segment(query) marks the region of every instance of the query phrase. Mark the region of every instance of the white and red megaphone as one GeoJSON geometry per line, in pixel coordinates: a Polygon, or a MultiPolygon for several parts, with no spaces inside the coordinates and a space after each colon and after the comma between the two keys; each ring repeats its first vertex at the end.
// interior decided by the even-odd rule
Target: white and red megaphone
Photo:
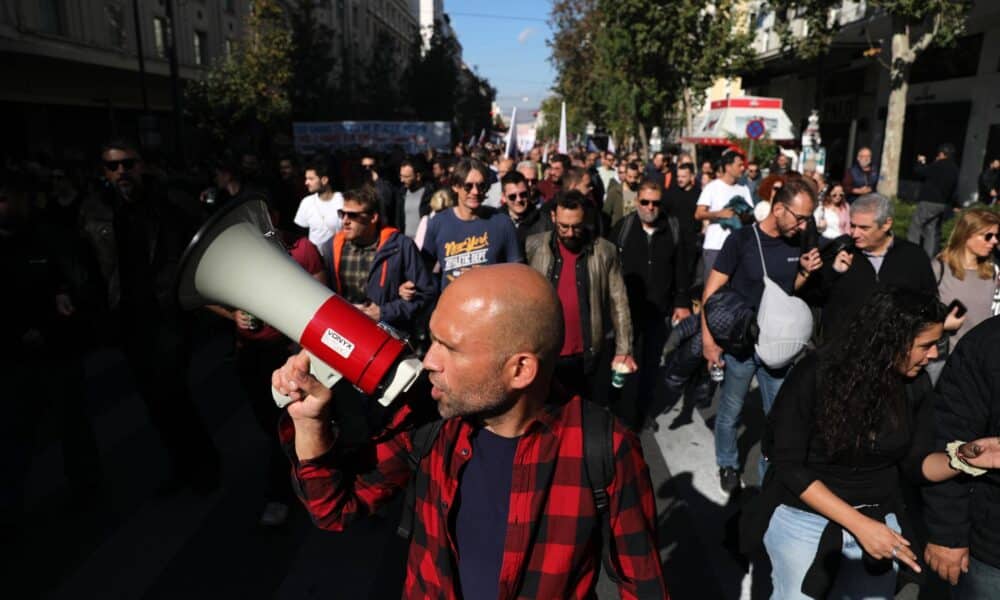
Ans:
{"type": "MultiPolygon", "coordinates": [[[[208,304],[221,304],[240,308],[258,317],[302,345],[311,355],[311,373],[328,388],[343,377],[364,393],[387,406],[400,394],[408,390],[422,371],[421,361],[412,355],[407,344],[306,273],[286,252],[270,219],[265,202],[257,198],[224,207],[205,223],[191,241],[181,261],[178,282],[178,299],[184,308],[191,309],[208,304]]],[[[274,392],[275,400],[280,407],[287,405],[291,399],[274,392]]]]}

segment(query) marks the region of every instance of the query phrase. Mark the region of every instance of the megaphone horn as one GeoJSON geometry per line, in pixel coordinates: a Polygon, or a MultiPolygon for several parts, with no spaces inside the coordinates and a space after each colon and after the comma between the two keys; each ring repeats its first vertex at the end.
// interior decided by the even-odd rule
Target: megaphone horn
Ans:
{"type": "MultiPolygon", "coordinates": [[[[286,252],[269,217],[266,203],[258,198],[224,206],[206,222],[192,239],[181,260],[177,285],[178,300],[185,309],[192,309],[209,304],[221,304],[240,308],[257,316],[290,338],[299,342],[311,355],[311,371],[326,387],[332,387],[342,376],[385,407],[414,383],[422,369],[420,361],[409,353],[407,344],[379,326],[354,306],[324,286],[303,270],[286,252]]],[[[282,407],[292,400],[274,392],[276,402],[282,407]]]]}

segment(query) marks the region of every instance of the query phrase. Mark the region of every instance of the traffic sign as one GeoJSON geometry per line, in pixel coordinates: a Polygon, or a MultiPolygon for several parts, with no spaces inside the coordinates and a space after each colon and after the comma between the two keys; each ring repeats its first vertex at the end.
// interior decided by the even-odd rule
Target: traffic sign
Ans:
{"type": "Polygon", "coordinates": [[[764,135],[766,128],[763,120],[759,119],[753,119],[748,122],[746,126],[746,134],[750,139],[755,140],[760,139],[764,135]]]}

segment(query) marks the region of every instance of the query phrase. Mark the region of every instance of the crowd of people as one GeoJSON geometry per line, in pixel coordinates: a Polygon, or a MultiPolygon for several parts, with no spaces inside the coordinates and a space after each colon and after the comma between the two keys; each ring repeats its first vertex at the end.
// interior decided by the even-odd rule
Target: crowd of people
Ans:
{"type": "MultiPolygon", "coordinates": [[[[951,216],[958,174],[952,145],[942,144],[932,162],[920,155],[914,172],[924,180],[907,240],[893,234],[894,204],[874,191],[879,180],[870,149],[862,148],[841,181],[829,179],[811,163],[795,171],[787,155],[761,166],[732,148],[698,165],[689,153],[656,152],[647,163],[638,152],[559,152],[539,146],[510,157],[491,144],[413,155],[357,149],[311,157],[280,156],[271,171],[253,152],[227,153],[203,172],[168,176],[127,140],[112,140],[99,149],[97,178],[82,168],[74,174],[35,163],[5,168],[0,186],[0,228],[5,282],[2,368],[19,397],[54,365],[65,375],[42,393],[59,412],[67,478],[81,502],[92,501],[104,478],[92,426],[83,410],[84,356],[98,344],[118,344],[170,461],[161,490],[210,493],[220,485],[220,454],[194,407],[186,375],[197,324],[209,323],[232,337],[239,385],[271,447],[260,524],[282,525],[297,495],[320,527],[336,530],[379,510],[398,492],[413,496],[406,597],[587,597],[602,563],[627,597],[667,597],[658,548],[654,497],[638,436],[684,395],[705,406],[719,393],[713,432],[720,490],[732,496],[744,487],[738,440],[743,407],[755,382],[769,423],[762,437],[761,491],[744,506],[741,540],[745,553],[768,559],[775,598],[891,598],[904,573],[932,569],[962,598],[988,598],[1000,588],[1000,545],[993,526],[1000,513],[1000,441],[997,421],[1000,272],[996,258],[1000,215],[984,207],[961,211],[949,239],[939,249],[941,220],[951,216]],[[213,306],[199,315],[180,310],[174,289],[177,265],[192,236],[210,213],[247,199],[265,202],[285,248],[297,264],[368,317],[406,337],[430,377],[396,412],[376,411],[358,391],[339,385],[333,393],[309,375],[309,359],[286,335],[237,306],[213,306]],[[602,454],[615,477],[601,488],[590,467],[602,454]],[[602,435],[586,407],[593,403],[614,415],[602,435]],[[271,399],[271,386],[296,401],[280,411],[271,399]]],[[[35,432],[34,404],[14,403],[3,433],[3,525],[18,523],[35,432]]],[[[986,172],[980,184],[995,199],[996,177],[986,172]]]]}

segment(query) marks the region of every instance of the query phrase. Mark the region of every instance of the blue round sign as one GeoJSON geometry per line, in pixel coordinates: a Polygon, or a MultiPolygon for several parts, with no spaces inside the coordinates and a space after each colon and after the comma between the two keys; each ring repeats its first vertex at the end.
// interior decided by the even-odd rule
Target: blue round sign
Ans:
{"type": "Polygon", "coordinates": [[[751,139],[756,140],[761,138],[764,134],[766,130],[763,120],[759,119],[749,120],[746,126],[746,135],[751,139]]]}

